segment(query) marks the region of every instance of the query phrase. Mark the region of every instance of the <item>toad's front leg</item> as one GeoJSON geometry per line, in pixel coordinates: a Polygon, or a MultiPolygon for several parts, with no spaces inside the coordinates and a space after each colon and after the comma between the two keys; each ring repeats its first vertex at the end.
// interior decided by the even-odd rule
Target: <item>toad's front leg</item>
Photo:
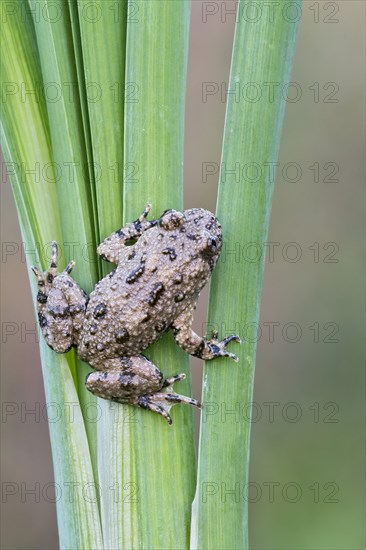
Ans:
{"type": "Polygon", "coordinates": [[[148,359],[142,355],[128,357],[120,357],[106,360],[102,365],[94,364],[95,368],[103,369],[90,373],[86,379],[86,386],[89,391],[102,398],[136,406],[153,411],[161,415],[171,424],[172,420],[169,413],[172,406],[181,403],[201,406],[199,402],[186,396],[177,394],[173,391],[164,390],[186,377],[184,373],[165,379],[161,371],[148,359]]]}
{"type": "Polygon", "coordinates": [[[232,341],[240,342],[239,336],[235,335],[231,335],[221,340],[218,339],[218,333],[214,330],[212,334],[212,339],[209,340],[196,334],[192,329],[194,304],[182,312],[172,324],[173,331],[176,342],[183,350],[192,355],[205,360],[210,360],[218,357],[225,356],[230,358],[237,362],[239,360],[237,356],[225,349],[227,344],[232,341]]]}
{"type": "Polygon", "coordinates": [[[157,220],[148,221],[147,217],[152,205],[148,204],[137,220],[127,225],[106,238],[97,248],[97,252],[101,257],[102,259],[115,264],[118,265],[121,252],[130,240],[138,239],[144,232],[158,223],[157,220]]]}

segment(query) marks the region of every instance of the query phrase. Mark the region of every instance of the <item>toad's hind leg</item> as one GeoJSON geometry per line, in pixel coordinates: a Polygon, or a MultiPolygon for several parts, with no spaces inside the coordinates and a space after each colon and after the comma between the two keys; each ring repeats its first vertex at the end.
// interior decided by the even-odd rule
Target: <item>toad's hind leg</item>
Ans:
{"type": "Polygon", "coordinates": [[[71,278],[70,274],[75,264],[74,260],[69,263],[62,273],[58,273],[57,268],[57,244],[53,241],[50,263],[48,269],[44,275],[38,268],[33,266],[32,269],[37,278],[38,289],[37,300],[37,308],[39,323],[44,337],[48,345],[55,351],[59,353],[63,353],[69,351],[72,346],[77,346],[84,319],[84,314],[88,300],[88,296],[78,284],[71,278]]]}
{"type": "Polygon", "coordinates": [[[172,421],[169,413],[172,406],[179,403],[189,404],[201,407],[199,402],[186,396],[177,394],[173,390],[167,391],[173,384],[185,378],[185,373],[165,379],[161,371],[145,356],[140,355],[131,357],[123,357],[106,360],[102,365],[93,365],[97,368],[104,368],[88,374],[86,381],[86,388],[99,397],[122,403],[133,405],[161,414],[171,425],[172,421]]]}

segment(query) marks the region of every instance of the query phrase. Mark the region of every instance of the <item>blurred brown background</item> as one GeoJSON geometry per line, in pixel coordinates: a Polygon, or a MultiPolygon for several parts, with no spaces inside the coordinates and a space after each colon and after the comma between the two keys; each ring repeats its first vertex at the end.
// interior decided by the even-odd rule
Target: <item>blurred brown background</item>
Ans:
{"type": "MultiPolygon", "coordinates": [[[[331,2],[304,2],[292,80],[297,83],[298,101],[288,102],[286,113],[269,236],[273,257],[267,256],[257,360],[252,431],[250,506],[250,547],[254,549],[361,549],[365,547],[365,485],[363,460],[365,439],[363,338],[364,334],[364,75],[364,1],[343,1],[331,2]]],[[[53,479],[47,424],[41,412],[44,399],[34,317],[24,258],[20,250],[21,239],[10,185],[3,176],[1,190],[2,226],[2,345],[1,370],[2,392],[2,481],[8,483],[2,499],[2,547],[8,549],[58,548],[55,508],[41,493],[53,479]]],[[[206,17],[207,3],[193,0],[192,12],[187,94],[186,127],[185,207],[201,206],[214,210],[218,175],[209,176],[203,183],[202,163],[220,161],[225,106],[218,93],[202,101],[202,82],[222,83],[228,80],[235,17],[226,13],[236,2],[214,3],[218,12],[206,17]]],[[[203,294],[196,320],[196,331],[202,332],[208,292],[203,294]]],[[[202,365],[194,359],[195,396],[199,396],[202,365]]],[[[249,421],[242,411],[237,421],[249,421]]]]}

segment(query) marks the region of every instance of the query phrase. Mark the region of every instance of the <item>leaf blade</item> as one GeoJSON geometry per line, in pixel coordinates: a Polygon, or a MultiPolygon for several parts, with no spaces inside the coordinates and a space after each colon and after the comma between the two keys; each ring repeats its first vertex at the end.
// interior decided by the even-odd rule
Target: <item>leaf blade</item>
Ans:
{"type": "MultiPolygon", "coordinates": [[[[167,208],[182,209],[183,118],[188,36],[189,2],[179,0],[175,2],[159,1],[144,2],[140,0],[131,4],[127,26],[126,82],[133,85],[125,90],[128,95],[125,105],[125,143],[124,164],[139,169],[134,175],[124,174],[124,222],[135,220],[149,201],[153,204],[153,217],[167,208]]],[[[190,507],[194,489],[193,411],[181,406],[174,407],[172,429],[158,415],[137,409],[131,413],[131,407],[119,406],[124,420],[114,424],[111,411],[105,418],[106,424],[100,439],[100,464],[112,456],[113,464],[103,485],[121,483],[123,487],[134,481],[136,492],[129,502],[110,503],[104,515],[110,519],[108,544],[112,547],[183,548],[188,545],[189,535],[190,507]],[[122,462],[114,457],[123,456],[122,462]]],[[[167,376],[185,371],[190,379],[188,357],[173,343],[171,335],[167,335],[146,353],[167,376]]],[[[176,391],[189,394],[189,382],[179,384],[176,391]]]]}
{"type": "MultiPolygon", "coordinates": [[[[246,101],[240,102],[231,94],[228,100],[226,116],[217,208],[217,215],[222,224],[225,247],[212,279],[209,303],[210,327],[218,329],[222,338],[251,323],[258,327],[264,265],[264,255],[256,262],[236,261],[235,245],[239,243],[239,251],[248,244],[263,245],[267,236],[273,188],[273,182],[265,170],[255,182],[241,181],[239,186],[233,173],[228,178],[226,170],[239,165],[240,169],[252,165],[264,167],[277,161],[285,104],[284,100],[278,93],[273,101],[264,102],[246,101]]],[[[201,425],[197,489],[195,498],[191,548],[248,548],[247,501],[244,490],[248,485],[250,422],[245,422],[238,409],[247,411],[252,400],[256,349],[256,338],[231,346],[241,360],[237,365],[221,357],[218,365],[206,363],[204,371],[203,404],[210,408],[201,425]]],[[[297,29],[297,25],[277,15],[274,22],[262,17],[256,26],[243,18],[237,18],[229,87],[233,91],[237,86],[242,93],[247,83],[284,82],[289,81],[297,29]]],[[[238,4],[238,14],[244,1],[238,4]]]]}
{"type": "MultiPolygon", "coordinates": [[[[50,350],[41,339],[41,356],[45,390],[47,403],[56,407],[59,414],[58,423],[49,423],[55,476],[60,544],[62,548],[103,548],[98,507],[96,501],[85,499],[83,492],[87,484],[94,486],[94,480],[88,442],[71,371],[72,355],[61,357],[50,350]],[[69,404],[76,407],[74,422],[69,421],[69,404]],[[70,485],[77,488],[70,501],[70,485]]],[[[50,142],[50,134],[45,103],[40,95],[28,94],[25,101],[21,93],[11,93],[3,103],[2,116],[2,139],[7,167],[11,167],[9,175],[18,212],[23,240],[28,249],[38,249],[55,238],[62,243],[61,225],[58,208],[59,204],[54,174],[50,176],[54,165],[50,142]],[[49,171],[33,169],[38,166],[49,167],[49,171]],[[22,171],[18,169],[23,164],[26,170],[22,171]]],[[[1,73],[7,81],[18,85],[19,91],[22,83],[26,90],[39,90],[43,85],[33,25],[25,2],[21,1],[21,10],[17,10],[4,22],[1,35],[5,46],[14,56],[1,56],[1,73]]],[[[47,263],[47,255],[39,253],[39,264],[44,269],[47,263]]],[[[33,273],[30,280],[34,298],[37,293],[33,273]]],[[[27,266],[30,273],[29,257],[27,266]]]]}

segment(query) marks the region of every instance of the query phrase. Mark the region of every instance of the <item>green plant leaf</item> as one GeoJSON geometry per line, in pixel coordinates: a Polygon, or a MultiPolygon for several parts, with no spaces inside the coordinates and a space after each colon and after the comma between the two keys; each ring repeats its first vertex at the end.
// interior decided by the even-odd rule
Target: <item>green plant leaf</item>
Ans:
{"type": "MultiPolygon", "coordinates": [[[[88,110],[92,147],[92,158],[96,191],[97,209],[96,225],[98,237],[98,243],[122,225],[122,200],[124,125],[124,105],[127,4],[127,0],[99,0],[91,3],[87,0],[78,0],[78,19],[80,27],[85,84],[88,98],[88,110]]],[[[102,262],[102,273],[107,274],[111,268],[109,263],[102,262]]]]}
{"type": "MultiPolygon", "coordinates": [[[[53,238],[62,242],[58,197],[55,181],[54,164],[50,143],[50,134],[45,103],[39,91],[43,85],[33,23],[25,1],[20,1],[15,10],[2,21],[2,44],[7,55],[1,57],[1,74],[7,86],[2,97],[2,145],[18,212],[23,240],[28,249],[39,249],[39,266],[45,269],[50,251],[46,246],[53,238]]],[[[42,339],[40,347],[46,397],[46,402],[58,408],[58,421],[49,424],[54,463],[60,544],[62,548],[103,548],[96,492],[88,443],[79,401],[70,367],[73,367],[73,355],[60,356],[51,351],[42,339]],[[70,410],[74,412],[70,421],[70,410]]],[[[37,296],[35,278],[31,273],[31,284],[33,296],[37,296]]]]}
{"type": "MultiPolygon", "coordinates": [[[[152,218],[167,208],[182,208],[183,127],[189,15],[189,2],[180,0],[173,2],[163,0],[139,1],[130,4],[127,22],[125,133],[124,222],[129,222],[137,218],[149,201],[153,206],[152,218]]],[[[165,420],[155,414],[125,406],[119,406],[119,421],[115,421],[117,408],[109,405],[103,419],[104,424],[100,434],[98,459],[102,486],[118,489],[118,498],[109,498],[103,503],[102,514],[106,545],[112,548],[184,548],[188,546],[191,502],[194,494],[195,464],[193,440],[193,412],[189,407],[177,406],[172,410],[173,424],[170,428],[165,420]]],[[[178,349],[170,334],[148,350],[147,354],[163,372],[165,376],[189,371],[189,357],[178,349]]],[[[191,385],[187,381],[176,386],[176,391],[189,395],[191,385]]]]}
{"type": "MultiPolygon", "coordinates": [[[[43,0],[39,2],[42,16],[37,18],[36,4],[32,0],[35,31],[38,45],[49,120],[53,154],[56,169],[57,187],[64,248],[65,263],[72,259],[76,261],[76,266],[73,272],[74,277],[86,292],[90,292],[99,278],[97,263],[95,257],[96,242],[93,201],[93,172],[90,168],[88,156],[89,137],[85,132],[89,126],[86,117],[87,109],[85,104],[84,81],[78,79],[78,66],[80,71],[80,56],[74,56],[79,42],[76,38],[78,34],[77,22],[73,13],[73,20],[69,9],[70,5],[62,0],[43,0]],[[51,93],[57,93],[54,99],[51,93]],[[63,15],[56,17],[54,13],[63,15]]],[[[75,377],[83,413],[89,410],[90,405],[96,405],[96,398],[85,389],[84,381],[90,367],[75,357],[75,377]]],[[[85,416],[85,422],[95,472],[97,439],[95,422],[91,422],[85,416]]]]}
{"type": "Polygon", "coordinates": [[[89,180],[88,162],[81,103],[84,98],[82,94],[83,82],[79,85],[74,41],[68,4],[60,0],[41,0],[40,4],[42,17],[34,17],[34,23],[39,53],[49,121],[53,153],[56,169],[57,186],[62,229],[65,242],[69,244],[76,262],[74,274],[86,292],[90,292],[98,278],[97,262],[88,261],[87,249],[96,250],[96,241],[93,220],[92,193],[93,182],[89,180]],[[63,17],[55,17],[55,8],[63,17]]]}
{"type": "MultiPolygon", "coordinates": [[[[285,104],[281,89],[289,81],[298,23],[291,22],[278,11],[273,22],[263,16],[255,23],[239,16],[236,25],[229,89],[238,92],[228,96],[217,208],[217,215],[223,226],[224,248],[212,280],[209,305],[209,327],[218,329],[221,338],[235,332],[243,337],[242,328],[251,323],[258,326],[265,254],[260,255],[258,261],[246,262],[236,257],[235,246],[241,250],[250,243],[262,250],[267,237],[273,187],[273,173],[265,167],[277,162],[285,104]],[[274,95],[257,101],[251,100],[256,89],[266,89],[265,83],[276,83],[274,95]],[[253,181],[236,180],[235,167],[243,174],[248,166],[260,167],[260,177],[249,176],[253,181]]],[[[197,489],[193,510],[191,548],[220,549],[248,548],[247,496],[249,455],[250,423],[243,418],[242,411],[247,411],[252,400],[256,346],[255,337],[240,344],[230,344],[230,348],[241,358],[238,364],[223,358],[206,364],[204,372],[203,399],[204,408],[200,434],[200,442],[197,489]]],[[[238,6],[238,14],[245,2],[241,0],[238,6]]]]}
{"type": "Polygon", "coordinates": [[[81,406],[66,356],[56,356],[41,339],[41,355],[46,392],[46,401],[57,407],[65,421],[56,424],[50,431],[56,485],[57,513],[60,547],[65,549],[78,548],[87,550],[91,548],[104,549],[98,503],[100,497],[99,486],[94,478],[88,441],[81,406]]]}

